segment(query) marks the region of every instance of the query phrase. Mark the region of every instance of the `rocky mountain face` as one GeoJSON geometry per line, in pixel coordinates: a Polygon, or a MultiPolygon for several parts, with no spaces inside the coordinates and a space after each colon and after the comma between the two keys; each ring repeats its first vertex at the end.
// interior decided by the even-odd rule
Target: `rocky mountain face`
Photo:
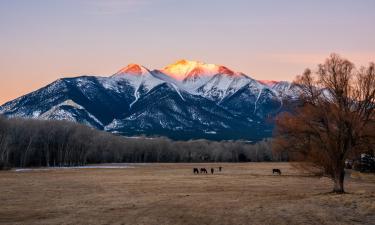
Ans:
{"type": "Polygon", "coordinates": [[[258,81],[242,73],[234,71],[224,66],[193,61],[181,60],[160,70],[150,70],[140,65],[131,64],[109,77],[91,76],[83,76],[72,78],[62,78],[38,90],[9,102],[0,107],[0,114],[10,117],[34,118],[48,120],[67,120],[82,123],[102,130],[127,136],[165,136],[178,140],[198,139],[202,138],[214,140],[244,139],[254,141],[272,136],[273,125],[272,119],[283,110],[283,98],[298,99],[298,89],[289,82],[263,81],[258,81]]]}

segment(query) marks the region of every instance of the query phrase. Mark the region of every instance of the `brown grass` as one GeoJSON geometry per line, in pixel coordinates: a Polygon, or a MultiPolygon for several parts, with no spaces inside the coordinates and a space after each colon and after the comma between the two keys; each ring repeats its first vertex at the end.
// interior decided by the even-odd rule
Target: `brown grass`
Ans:
{"type": "Polygon", "coordinates": [[[298,224],[375,224],[375,182],[372,177],[368,179],[362,175],[360,180],[350,175],[346,181],[346,190],[350,193],[342,195],[329,194],[332,182],[325,178],[309,177],[299,173],[286,163],[262,163],[232,164],[225,163],[221,164],[153,164],[140,165],[127,169],[74,169],[19,172],[10,171],[0,172],[0,224],[7,224],[140,224],[216,224],[283,224],[287,225],[298,224]],[[222,173],[213,175],[193,175],[192,167],[217,167],[222,164],[224,169],[222,173]],[[281,168],[283,176],[272,175],[272,168],[281,168]]]}

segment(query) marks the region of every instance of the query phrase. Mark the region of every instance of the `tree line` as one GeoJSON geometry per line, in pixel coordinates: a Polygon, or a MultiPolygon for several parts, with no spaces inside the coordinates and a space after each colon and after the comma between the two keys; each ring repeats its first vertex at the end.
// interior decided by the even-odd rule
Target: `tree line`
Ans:
{"type": "Polygon", "coordinates": [[[270,161],[280,157],[272,155],[271,142],[266,140],[254,144],[244,141],[220,141],[222,142],[204,140],[174,141],[164,137],[142,137],[132,138],[120,136],[94,129],[84,125],[67,121],[53,121],[16,118],[6,118],[0,116],[0,168],[11,167],[42,167],[79,166],[94,163],[129,163],[152,162],[234,162],[257,161],[270,161]]]}

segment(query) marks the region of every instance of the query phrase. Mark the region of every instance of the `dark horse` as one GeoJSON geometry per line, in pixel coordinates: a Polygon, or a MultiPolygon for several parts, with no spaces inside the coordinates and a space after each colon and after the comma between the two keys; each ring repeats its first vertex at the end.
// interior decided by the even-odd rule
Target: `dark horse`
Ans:
{"type": "Polygon", "coordinates": [[[199,174],[199,172],[198,168],[193,168],[193,173],[195,174],[199,174]]]}
{"type": "Polygon", "coordinates": [[[201,168],[200,171],[200,173],[204,173],[207,174],[208,173],[206,169],[207,168],[201,168]]]}
{"type": "Polygon", "coordinates": [[[281,170],[279,169],[273,169],[272,172],[273,174],[276,173],[280,175],[281,175],[281,170]]]}
{"type": "Polygon", "coordinates": [[[211,168],[211,174],[214,174],[214,168],[211,168]]]}

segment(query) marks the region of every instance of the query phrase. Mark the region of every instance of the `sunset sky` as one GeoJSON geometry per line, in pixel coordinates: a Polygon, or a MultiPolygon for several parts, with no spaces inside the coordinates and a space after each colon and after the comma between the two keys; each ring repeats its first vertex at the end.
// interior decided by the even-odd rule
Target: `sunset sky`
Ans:
{"type": "Polygon", "coordinates": [[[82,75],[97,75],[108,76],[130,63],[139,63],[150,69],[161,68],[180,59],[198,60],[209,63],[221,64],[257,79],[282,80],[291,80],[307,67],[315,68],[316,64],[322,62],[332,52],[336,52],[360,65],[366,65],[370,61],[375,61],[375,0],[369,0],[244,0],[181,0],[46,0],[0,0],[0,104],[37,89],[61,77],[68,77],[82,75]]]}

